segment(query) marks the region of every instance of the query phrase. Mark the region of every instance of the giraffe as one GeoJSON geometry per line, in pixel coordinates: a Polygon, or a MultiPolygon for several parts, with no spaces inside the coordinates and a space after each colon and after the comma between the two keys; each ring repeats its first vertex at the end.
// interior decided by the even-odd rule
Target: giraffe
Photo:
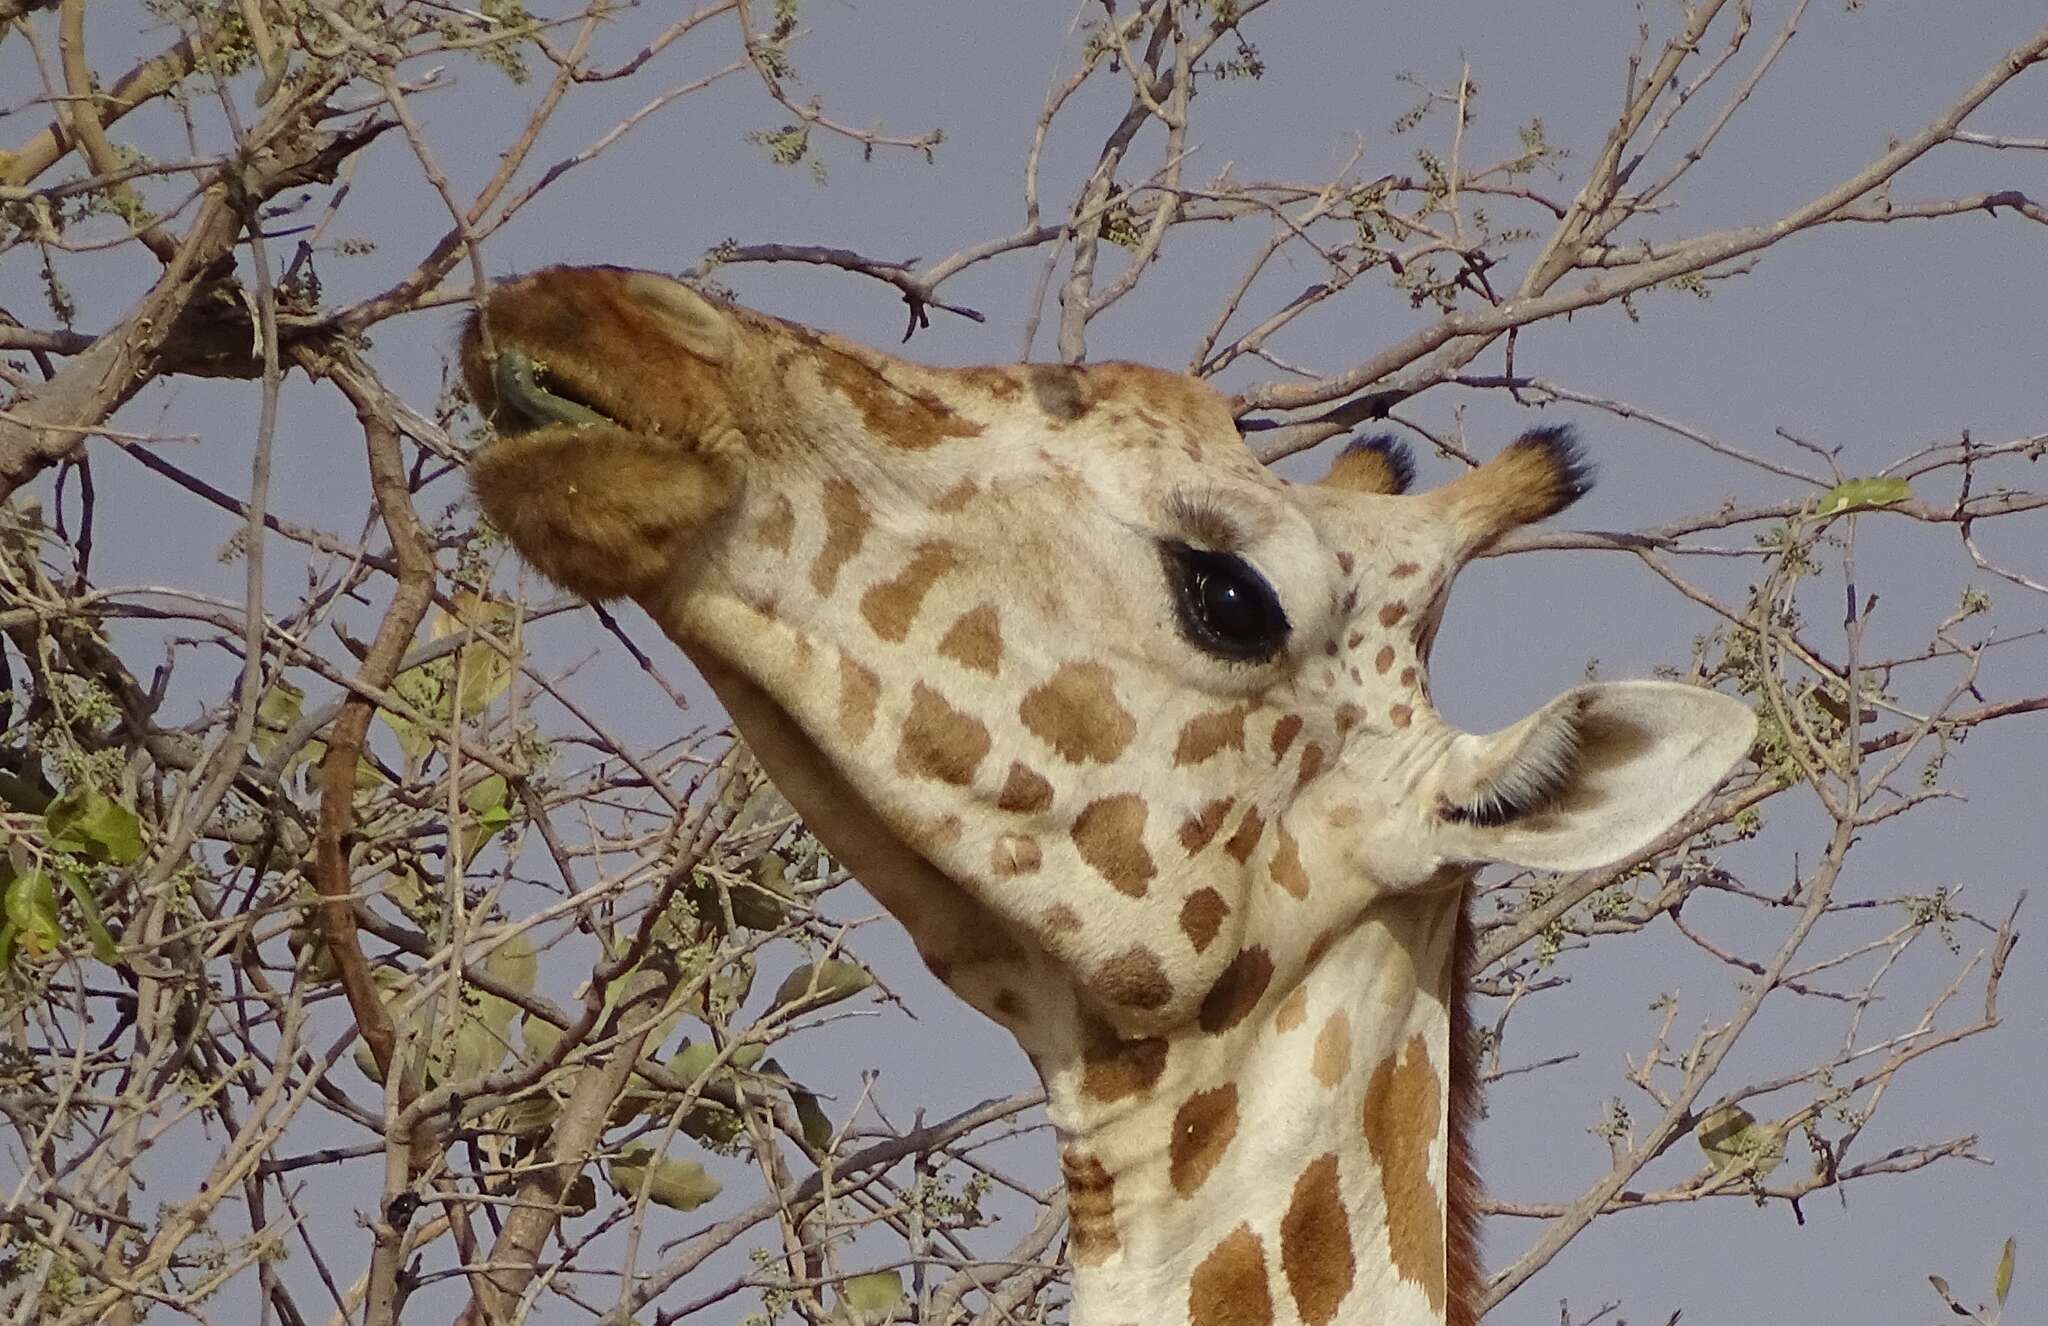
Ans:
{"type": "Polygon", "coordinates": [[[1576,871],[1641,852],[1712,789],[1753,739],[1748,708],[1707,690],[1657,681],[1582,685],[1490,736],[1455,731],[1431,705],[1427,663],[1453,574],[1507,531],[1558,512],[1587,490],[1588,475],[1566,431],[1538,429],[1444,487],[1409,495],[1413,462],[1392,442],[1353,443],[1317,485],[1290,485],[1254,462],[1223,396],[1198,379],[1128,363],[934,369],[712,299],[666,277],[611,267],[552,267],[500,285],[467,324],[461,359],[472,393],[499,428],[471,472],[480,506],[540,573],[590,600],[635,599],[696,664],[772,778],[816,834],[902,924],[939,980],[1014,1036],[1044,1082],[1068,1196],[1076,1326],[1472,1322],[1474,1185],[1461,1130],[1474,1105],[1458,981],[1464,886],[1484,862],[1576,871]]]}

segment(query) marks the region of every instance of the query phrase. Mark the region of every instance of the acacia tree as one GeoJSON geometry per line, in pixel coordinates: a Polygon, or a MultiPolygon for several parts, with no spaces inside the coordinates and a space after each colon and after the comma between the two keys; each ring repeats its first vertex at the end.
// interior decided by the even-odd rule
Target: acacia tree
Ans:
{"type": "MultiPolygon", "coordinates": [[[[466,499],[461,471],[482,430],[457,390],[406,400],[371,332],[473,299],[528,207],[683,103],[746,98],[770,158],[799,170],[945,151],[941,133],[888,134],[798,83],[804,25],[795,0],[714,0],[680,15],[599,2],[558,16],[400,0],[0,0],[0,632],[0,996],[7,1158],[0,1306],[15,1322],[440,1319],[1019,1322],[1060,1318],[1064,1216],[1028,1091],[906,1123],[866,1089],[822,1099],[790,1034],[901,999],[859,956],[869,906],[726,733],[687,708],[668,650],[637,625],[528,585],[466,499]],[[368,480],[306,524],[272,510],[316,394],[346,406],[368,480]],[[149,584],[105,581],[94,550],[225,512],[240,593],[220,593],[218,565],[162,563],[149,584]],[[612,712],[581,666],[534,646],[564,620],[591,622],[675,708],[648,722],[612,712]],[[219,410],[201,445],[240,458],[237,484],[206,479],[156,423],[168,394],[196,377],[219,410]],[[419,106],[452,97],[493,136],[485,177],[458,186],[419,106]],[[432,226],[361,206],[363,162],[423,178],[446,211],[432,226]],[[542,148],[567,109],[623,85],[641,105],[576,149],[542,148]],[[141,467],[150,498],[109,509],[95,481],[110,466],[141,467]]],[[[1473,460],[1434,402],[1475,396],[1619,417],[1699,448],[1750,495],[1644,529],[1523,533],[1496,554],[1572,549],[1636,562],[1704,625],[1662,648],[1672,674],[1743,696],[1763,719],[1757,747],[1721,792],[1644,857],[1583,875],[1487,877],[1474,898],[1488,1079],[1629,1054],[1602,1121],[1610,1167],[1559,1200],[1489,1204],[1503,1231],[1483,1302],[1498,1305],[1594,1225],[1654,1206],[1738,1201],[1795,1213],[1810,1196],[1977,1155],[1971,1119],[1879,1151],[1865,1136],[1882,1104],[1928,1087],[1926,1067],[1995,1027],[2019,897],[2000,879],[1901,884],[1864,845],[1937,810],[1966,766],[1965,740],[2044,711],[2042,491],[2026,486],[2048,436],[1921,438],[1875,470],[1789,432],[1755,445],[1529,371],[1516,355],[1523,330],[1675,290],[1705,295],[1793,237],[1853,244],[1856,224],[1943,225],[1970,213],[2048,225],[2048,211],[1999,175],[2048,143],[1984,129],[1981,107],[2013,82],[2041,92],[2048,28],[2000,51],[1935,115],[1782,212],[1720,230],[1690,223],[1681,194],[1810,21],[1806,1],[1699,0],[1641,25],[1605,137],[1567,145],[1480,119],[1472,69],[1414,82],[1414,109],[1327,179],[1286,181],[1200,159],[1201,93],[1259,96],[1268,0],[1107,0],[1083,13],[1022,160],[1022,214],[991,204],[986,239],[928,263],[842,248],[823,217],[725,241],[681,274],[716,291],[758,263],[835,267],[888,286],[924,346],[998,314],[1022,325],[1024,350],[1083,359],[1100,318],[1172,269],[1207,292],[1213,319],[1150,349],[1230,388],[1254,451],[1271,462],[1369,425],[1403,430],[1446,467],[1473,460]],[[1609,950],[1644,965],[1704,953],[1725,975],[1714,996],[1665,999],[1648,1044],[1617,1022],[1605,1046],[1548,1042],[1520,1017],[1609,950]],[[1960,595],[1921,622],[1871,624],[1884,585],[1857,578],[1858,532],[1881,523],[1960,595]],[[1799,1061],[1756,1076],[1734,1050],[1788,1004],[1828,1022],[1799,1061]],[[1330,307],[1389,307],[1408,318],[1334,367],[1306,327],[1330,307]],[[1985,179],[1977,191],[1909,200],[1914,170],[1937,158],[1985,179]],[[1027,272],[1014,307],[972,308],[959,290],[986,268],[1027,272]],[[1933,997],[1894,1007],[1884,993],[1934,972],[1933,997]],[[1175,245],[1199,232],[1206,260],[1174,269],[1175,245]]],[[[2013,1282],[2011,1244],[1988,1285],[1936,1283],[1953,1313],[1995,1321],[2013,1282]]]]}

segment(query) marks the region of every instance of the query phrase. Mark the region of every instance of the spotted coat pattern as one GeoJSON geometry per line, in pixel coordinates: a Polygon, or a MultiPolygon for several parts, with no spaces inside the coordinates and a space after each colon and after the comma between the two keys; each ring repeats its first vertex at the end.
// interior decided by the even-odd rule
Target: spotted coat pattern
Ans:
{"type": "Polygon", "coordinates": [[[700,664],[767,769],[816,832],[900,920],[939,979],[1013,1033],[1044,1078],[1061,1145],[1079,1326],[1126,1319],[1134,1302],[1162,1326],[1469,1321],[1455,1283],[1471,1279],[1469,1168],[1462,1162],[1463,1040],[1454,996],[1461,871],[1425,850],[1426,784],[1456,745],[1431,704],[1426,660],[1451,574],[1489,540],[1574,498],[1579,480],[1563,445],[1532,441],[1436,494],[1402,497],[1408,462],[1386,446],[1349,449],[1319,487],[1286,486],[1250,458],[1223,397],[1193,379],[1129,364],[926,369],[808,329],[704,299],[665,279],[610,269],[562,267],[505,286],[486,306],[497,343],[519,345],[608,423],[512,429],[472,332],[464,355],[472,389],[508,431],[476,467],[482,504],[542,571],[592,598],[631,594],[700,664]],[[1289,627],[1275,654],[1249,663],[1208,656],[1187,629],[1174,547],[1231,555],[1272,587],[1289,627]],[[612,488],[585,476],[651,451],[667,457],[612,488]]]}

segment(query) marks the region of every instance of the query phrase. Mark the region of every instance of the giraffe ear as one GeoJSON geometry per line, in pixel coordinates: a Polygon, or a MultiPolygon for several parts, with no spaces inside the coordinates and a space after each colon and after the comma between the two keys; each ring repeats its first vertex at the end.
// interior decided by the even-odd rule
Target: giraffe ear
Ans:
{"type": "Polygon", "coordinates": [[[1414,483],[1416,468],[1412,452],[1392,435],[1376,435],[1352,441],[1339,452],[1326,476],[1320,482],[1324,485],[1369,494],[1394,495],[1407,493],[1414,483]]]}
{"type": "Polygon", "coordinates": [[[635,271],[625,274],[622,285],[627,294],[660,316],[660,329],[683,350],[710,365],[723,365],[732,358],[736,338],[731,313],[678,281],[652,273],[635,271]]]}
{"type": "Polygon", "coordinates": [[[1444,823],[1449,857],[1462,860],[1499,862],[1555,871],[1587,870],[1611,864],[1641,851],[1694,808],[1750,748],[1757,724],[1751,711],[1737,700],[1702,688],[1666,682],[1628,682],[1577,687],[1521,723],[1486,737],[1461,736],[1453,745],[1442,783],[1438,814],[1444,823]]]}

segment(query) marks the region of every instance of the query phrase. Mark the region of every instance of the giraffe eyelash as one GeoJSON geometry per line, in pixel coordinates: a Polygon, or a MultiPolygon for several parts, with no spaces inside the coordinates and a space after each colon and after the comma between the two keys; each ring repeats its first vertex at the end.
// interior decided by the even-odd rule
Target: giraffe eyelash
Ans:
{"type": "Polygon", "coordinates": [[[1246,540],[1238,523],[1212,498],[1182,490],[1170,494],[1165,505],[1165,515],[1177,528],[1181,539],[1213,551],[1230,552],[1242,547],[1246,540]]]}

